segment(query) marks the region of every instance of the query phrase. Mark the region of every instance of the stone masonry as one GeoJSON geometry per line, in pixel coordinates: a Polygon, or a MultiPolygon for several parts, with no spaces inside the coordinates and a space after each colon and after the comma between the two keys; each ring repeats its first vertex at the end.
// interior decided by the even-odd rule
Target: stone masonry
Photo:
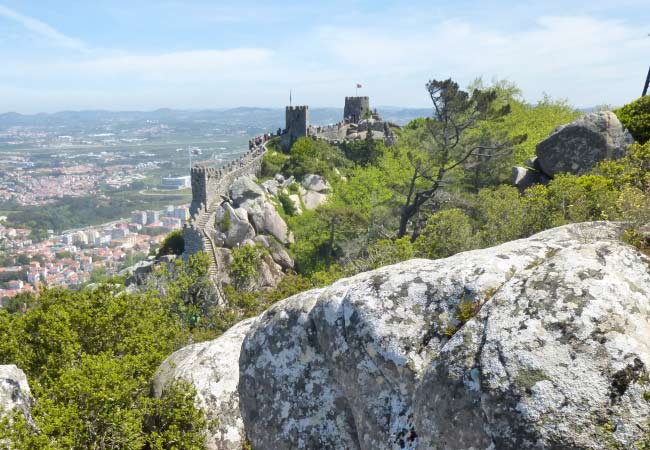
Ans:
{"type": "Polygon", "coordinates": [[[215,277],[219,270],[216,246],[211,236],[214,225],[215,208],[221,203],[222,196],[226,196],[232,183],[241,176],[260,175],[262,160],[266,150],[265,144],[263,143],[248,151],[240,160],[232,161],[221,168],[211,167],[204,163],[193,166],[191,170],[192,194],[192,202],[190,207],[191,219],[183,226],[183,234],[185,246],[184,256],[186,257],[205,250],[211,261],[209,270],[212,277],[215,277]]]}

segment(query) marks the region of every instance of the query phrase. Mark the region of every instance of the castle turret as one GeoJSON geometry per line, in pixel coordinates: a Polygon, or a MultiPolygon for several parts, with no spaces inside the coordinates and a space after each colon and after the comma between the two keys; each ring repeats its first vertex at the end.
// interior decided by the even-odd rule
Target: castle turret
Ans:
{"type": "Polygon", "coordinates": [[[218,195],[217,191],[220,174],[218,169],[200,164],[193,165],[191,172],[192,200],[190,207],[190,215],[194,215],[202,205],[207,206],[211,205],[218,195]]]}
{"type": "Polygon", "coordinates": [[[365,96],[357,96],[353,97],[345,97],[344,115],[344,119],[352,123],[357,123],[364,118],[370,114],[369,97],[365,96]]]}
{"type": "Polygon", "coordinates": [[[308,136],[309,122],[309,113],[308,106],[286,106],[286,128],[281,138],[282,146],[285,150],[290,149],[294,142],[299,138],[308,136]]]}

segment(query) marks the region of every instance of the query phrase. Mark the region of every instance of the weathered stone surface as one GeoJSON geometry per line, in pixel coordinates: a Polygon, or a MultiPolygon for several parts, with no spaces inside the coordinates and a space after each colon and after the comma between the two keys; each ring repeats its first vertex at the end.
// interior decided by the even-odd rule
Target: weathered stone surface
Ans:
{"type": "Polygon", "coordinates": [[[222,242],[227,247],[231,248],[241,243],[247,239],[251,239],[255,236],[255,232],[252,226],[248,221],[241,218],[239,214],[235,211],[229,203],[225,203],[215,210],[215,223],[216,237],[218,242],[222,242]]]}
{"type": "Polygon", "coordinates": [[[284,269],[290,269],[294,268],[294,262],[293,260],[285,248],[279,243],[273,239],[267,236],[263,235],[259,235],[254,238],[254,242],[262,244],[266,249],[268,249],[273,261],[279,265],[284,269]]]}
{"type": "Polygon", "coordinates": [[[631,135],[624,128],[614,113],[610,111],[590,113],[570,124],[559,127],[545,140],[537,144],[536,151],[539,165],[544,173],[551,177],[559,173],[581,174],[593,168],[597,163],[606,159],[616,159],[625,155],[628,145],[633,142],[631,135]]]}
{"type": "Polygon", "coordinates": [[[270,202],[265,202],[263,205],[263,230],[274,237],[283,244],[289,244],[288,232],[288,228],[285,222],[270,202]]]}
{"type": "Polygon", "coordinates": [[[246,176],[243,176],[236,179],[230,186],[230,196],[235,206],[239,206],[243,202],[248,199],[253,199],[264,196],[264,192],[260,186],[250,177],[246,176]]]}
{"type": "Polygon", "coordinates": [[[324,177],[314,174],[306,174],[303,179],[302,186],[309,191],[321,192],[325,192],[331,190],[330,184],[326,181],[324,177]]]}
{"type": "Polygon", "coordinates": [[[249,223],[253,225],[257,233],[260,233],[264,231],[264,212],[265,198],[259,197],[255,199],[250,199],[243,202],[240,206],[246,212],[246,216],[249,223]]]}
{"type": "Polygon", "coordinates": [[[546,185],[551,180],[547,176],[540,172],[524,167],[513,167],[512,170],[513,186],[517,187],[521,192],[530,187],[537,184],[542,184],[546,185]]]}
{"type": "Polygon", "coordinates": [[[229,271],[230,265],[232,261],[232,252],[229,248],[218,247],[215,249],[217,272],[216,279],[225,284],[231,284],[231,281],[229,271]]]}
{"type": "Polygon", "coordinates": [[[302,196],[304,206],[308,210],[314,209],[323,204],[327,201],[327,195],[319,192],[309,190],[302,196]]]}
{"type": "Polygon", "coordinates": [[[267,193],[273,196],[277,196],[280,185],[280,183],[276,180],[274,179],[270,179],[272,180],[267,180],[262,183],[261,186],[265,189],[267,193]]]}
{"type": "Polygon", "coordinates": [[[254,319],[248,319],[234,326],[217,339],[184,347],[167,358],[158,369],[153,380],[154,395],[158,398],[164,395],[164,390],[173,381],[184,381],[193,385],[196,390],[195,404],[205,412],[208,420],[212,422],[206,431],[206,450],[241,450],[245,441],[245,434],[239,408],[239,401],[237,390],[239,376],[238,361],[241,344],[254,319]]]}
{"type": "Polygon", "coordinates": [[[284,276],[284,274],[280,265],[276,263],[270,255],[264,255],[261,262],[259,270],[259,275],[256,288],[274,288],[281,281],[284,276]]]}
{"type": "Polygon", "coordinates": [[[34,403],[25,373],[15,365],[0,365],[0,418],[17,411],[23,414],[29,424],[34,425],[31,413],[31,409],[34,403]]]}
{"type": "Polygon", "coordinates": [[[245,338],[240,357],[240,406],[249,439],[256,450],[311,449],[561,450],[606,450],[614,439],[624,448],[633,448],[650,421],[650,403],[644,400],[641,380],[650,364],[650,259],[618,240],[619,229],[615,225],[596,223],[565,226],[493,248],[474,251],[439,260],[414,260],[344,279],[327,288],[310,291],[279,302],[261,316],[245,338]]]}

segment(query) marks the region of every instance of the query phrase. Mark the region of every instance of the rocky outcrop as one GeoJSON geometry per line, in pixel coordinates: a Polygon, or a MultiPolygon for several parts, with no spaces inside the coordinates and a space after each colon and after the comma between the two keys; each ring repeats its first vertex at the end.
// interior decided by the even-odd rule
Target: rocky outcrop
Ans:
{"type": "Polygon", "coordinates": [[[526,167],[513,167],[512,172],[513,186],[517,187],[521,192],[530,187],[537,184],[542,184],[546,185],[551,179],[544,174],[526,167]]]}
{"type": "Polygon", "coordinates": [[[569,124],[557,127],[549,137],[536,145],[536,156],[527,162],[525,167],[512,167],[512,184],[522,192],[529,187],[536,184],[547,184],[556,174],[565,173],[580,175],[592,170],[599,162],[609,159],[617,159],[625,156],[628,146],[634,142],[631,134],[625,129],[615,114],[611,110],[588,114],[569,124]]]}
{"type": "Polygon", "coordinates": [[[303,203],[306,209],[309,210],[314,209],[323,204],[327,201],[327,193],[331,191],[331,186],[321,175],[309,174],[304,176],[301,188],[301,194],[303,203]]]}
{"type": "Polygon", "coordinates": [[[269,253],[275,263],[279,264],[284,269],[294,269],[294,262],[284,246],[268,236],[261,235],[255,237],[253,241],[260,244],[265,248],[269,250],[269,253]]]}
{"type": "Polygon", "coordinates": [[[244,338],[239,361],[240,411],[253,449],[369,449],[512,450],[633,448],[649,427],[650,403],[644,399],[650,356],[650,259],[618,240],[619,228],[609,223],[569,225],[488,249],[472,251],[439,260],[412,260],[342,280],[329,287],[303,293],[276,304],[261,316],[244,338]]]}
{"type": "Polygon", "coordinates": [[[29,424],[35,426],[30,412],[34,402],[26,376],[24,372],[14,365],[0,365],[0,418],[4,417],[17,411],[23,415],[29,424]]]}
{"type": "Polygon", "coordinates": [[[254,319],[248,319],[238,324],[217,339],[188,346],[174,353],[165,360],[156,372],[153,383],[154,395],[158,398],[164,395],[166,387],[176,380],[190,383],[196,390],[195,404],[205,412],[209,425],[206,431],[206,450],[241,450],[245,441],[245,434],[239,408],[239,400],[237,392],[239,374],[238,369],[238,360],[241,344],[254,319]]]}
{"type": "Polygon", "coordinates": [[[309,174],[304,176],[302,184],[305,189],[317,192],[326,192],[331,190],[331,187],[324,177],[317,175],[313,174],[309,174]]]}
{"type": "Polygon", "coordinates": [[[149,276],[155,271],[157,267],[164,264],[168,270],[172,268],[174,260],[179,257],[175,255],[164,255],[156,258],[152,256],[145,260],[137,263],[119,272],[118,275],[125,277],[125,286],[140,286],[145,284],[149,276]]]}
{"type": "Polygon", "coordinates": [[[252,239],[255,235],[254,227],[228,203],[224,203],[216,209],[215,216],[215,240],[218,244],[230,248],[234,247],[248,239],[252,239]]]}
{"type": "Polygon", "coordinates": [[[557,174],[562,173],[582,174],[593,168],[597,163],[606,159],[617,159],[625,155],[627,148],[633,141],[632,137],[623,126],[615,114],[609,110],[585,115],[572,123],[558,128],[545,140],[537,144],[536,151],[539,165],[544,173],[552,177],[557,174]]]}
{"type": "Polygon", "coordinates": [[[254,181],[252,177],[243,176],[236,179],[231,185],[229,191],[231,200],[235,206],[240,206],[243,202],[247,200],[259,198],[264,196],[264,192],[260,186],[254,181]]]}

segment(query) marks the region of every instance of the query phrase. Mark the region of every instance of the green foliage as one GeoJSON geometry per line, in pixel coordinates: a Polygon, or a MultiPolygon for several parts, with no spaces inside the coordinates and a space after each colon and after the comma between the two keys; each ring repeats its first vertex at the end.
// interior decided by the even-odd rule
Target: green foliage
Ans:
{"type": "Polygon", "coordinates": [[[467,249],[472,248],[472,236],[473,228],[470,218],[459,209],[446,209],[438,212],[430,216],[425,227],[415,242],[415,247],[419,255],[424,257],[433,259],[446,257],[467,249]]]}
{"type": "Polygon", "coordinates": [[[280,173],[284,164],[287,162],[288,156],[284,154],[279,151],[273,151],[269,150],[264,156],[262,162],[261,177],[273,177],[276,173],[280,173]]]}
{"type": "Polygon", "coordinates": [[[19,420],[10,425],[0,426],[0,436],[9,438],[14,449],[46,448],[51,450],[101,448],[144,449],[201,448],[205,419],[193,406],[193,392],[186,387],[161,400],[149,399],[149,385],[154,372],[164,358],[188,340],[188,330],[176,314],[175,299],[161,296],[154,292],[138,295],[117,292],[115,285],[101,285],[93,290],[72,291],[61,289],[45,289],[27,311],[19,315],[0,310],[0,364],[16,364],[27,373],[36,401],[32,412],[40,434],[36,436],[25,422],[19,420]]]}
{"type": "Polygon", "coordinates": [[[393,264],[413,258],[416,254],[414,246],[409,237],[392,240],[388,239],[381,239],[372,244],[368,249],[368,254],[366,260],[368,264],[363,270],[371,270],[380,267],[393,264]]]}
{"type": "Polygon", "coordinates": [[[259,271],[262,259],[266,251],[259,245],[244,245],[240,247],[232,249],[232,261],[229,270],[229,274],[235,288],[239,290],[246,290],[259,274],[259,271]]]}
{"type": "Polygon", "coordinates": [[[280,203],[285,214],[289,216],[293,216],[297,214],[297,210],[292,199],[288,195],[284,193],[279,193],[278,199],[280,203]]]}
{"type": "Polygon", "coordinates": [[[223,218],[218,225],[221,230],[226,233],[230,230],[232,225],[231,220],[230,212],[228,210],[224,210],[224,214],[223,218]]]}
{"type": "Polygon", "coordinates": [[[595,168],[593,172],[613,180],[616,185],[619,189],[625,186],[633,186],[645,192],[650,191],[650,141],[643,144],[634,144],[629,147],[626,156],[618,160],[607,160],[602,162],[595,168]]]}
{"type": "Polygon", "coordinates": [[[385,150],[385,147],[382,141],[375,141],[372,137],[372,133],[368,131],[367,136],[364,140],[347,141],[340,145],[345,157],[352,161],[363,166],[367,166],[372,164],[376,164],[383,154],[385,150]]]}
{"type": "Polygon", "coordinates": [[[191,331],[211,329],[208,316],[215,305],[216,295],[215,288],[209,277],[209,268],[210,260],[206,253],[200,252],[189,257],[186,263],[181,259],[176,259],[170,269],[164,264],[157,267],[154,277],[150,277],[151,289],[157,290],[159,294],[171,299],[171,311],[182,325],[191,331]]]}
{"type": "Polygon", "coordinates": [[[181,255],[184,251],[185,245],[183,236],[181,230],[175,230],[170,233],[164,238],[158,251],[158,256],[171,255],[181,255]]]}
{"type": "Polygon", "coordinates": [[[650,140],[650,96],[644,96],[618,109],[615,112],[621,122],[630,132],[636,141],[643,144],[650,140]]]}
{"type": "Polygon", "coordinates": [[[323,141],[305,137],[297,140],[290,149],[289,156],[283,167],[283,173],[294,176],[298,179],[302,179],[305,174],[316,174],[321,175],[329,179],[334,179],[334,167],[343,168],[349,166],[349,162],[339,149],[323,141]]]}

